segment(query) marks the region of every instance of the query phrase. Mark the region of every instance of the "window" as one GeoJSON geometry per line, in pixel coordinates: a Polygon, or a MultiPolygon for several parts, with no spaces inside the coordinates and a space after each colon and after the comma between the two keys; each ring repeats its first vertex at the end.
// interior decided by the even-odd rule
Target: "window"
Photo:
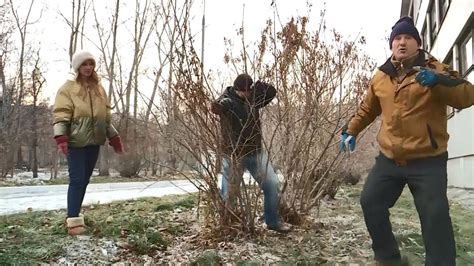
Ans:
{"type": "Polygon", "coordinates": [[[455,69],[454,66],[453,54],[453,50],[451,50],[448,55],[447,55],[443,61],[444,64],[449,65],[449,67],[453,70],[455,69]]]}
{"type": "MultiPolygon", "coordinates": [[[[452,69],[453,67],[453,54],[452,49],[450,53],[443,61],[443,63],[449,65],[452,69]]],[[[448,105],[446,110],[448,119],[454,116],[455,112],[455,109],[452,107],[448,105]]]]}
{"type": "Polygon", "coordinates": [[[413,7],[414,11],[413,12],[413,16],[412,16],[415,22],[417,21],[420,8],[421,2],[421,0],[413,0],[413,7]]]}
{"type": "Polygon", "coordinates": [[[439,0],[439,19],[440,23],[442,23],[445,17],[450,4],[451,0],[439,0]]]}
{"type": "Polygon", "coordinates": [[[431,6],[428,11],[430,26],[429,28],[431,33],[431,37],[430,42],[433,43],[437,35],[437,21],[435,4],[436,3],[432,3],[431,6]]]}
{"type": "Polygon", "coordinates": [[[471,70],[465,77],[465,79],[472,83],[474,83],[474,72],[471,68],[471,70]]]}
{"type": "MultiPolygon", "coordinates": [[[[469,20],[466,25],[466,28],[460,36],[453,47],[453,49],[443,62],[450,65],[452,67],[456,64],[455,68],[463,78],[471,82],[474,82],[474,64],[473,66],[474,46],[473,40],[474,33],[474,29],[472,26],[472,20],[469,20]]],[[[454,114],[451,108],[447,109],[448,118],[452,117],[454,114]]],[[[458,112],[462,110],[454,110],[458,112]]]]}
{"type": "Polygon", "coordinates": [[[455,109],[452,107],[448,105],[447,104],[446,111],[447,117],[448,119],[454,116],[455,112],[455,109]]]}
{"type": "Polygon", "coordinates": [[[421,35],[422,41],[422,47],[424,50],[429,51],[430,46],[429,31],[427,29],[427,24],[425,21],[421,35]]]}
{"type": "Polygon", "coordinates": [[[469,74],[467,72],[471,69],[473,62],[473,48],[472,33],[469,33],[460,43],[459,51],[460,61],[460,74],[465,75],[469,74]]]}

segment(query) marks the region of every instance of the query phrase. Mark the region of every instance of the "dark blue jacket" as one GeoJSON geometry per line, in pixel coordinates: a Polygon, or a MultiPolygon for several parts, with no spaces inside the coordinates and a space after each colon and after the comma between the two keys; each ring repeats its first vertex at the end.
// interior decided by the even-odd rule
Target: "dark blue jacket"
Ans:
{"type": "Polygon", "coordinates": [[[236,92],[234,87],[227,87],[224,92],[212,105],[212,111],[220,116],[222,138],[221,143],[222,151],[227,155],[234,155],[239,157],[254,154],[258,152],[262,149],[262,134],[260,116],[259,110],[272,101],[276,94],[276,90],[272,85],[263,82],[257,81],[254,86],[253,95],[249,100],[241,98],[236,92]]]}

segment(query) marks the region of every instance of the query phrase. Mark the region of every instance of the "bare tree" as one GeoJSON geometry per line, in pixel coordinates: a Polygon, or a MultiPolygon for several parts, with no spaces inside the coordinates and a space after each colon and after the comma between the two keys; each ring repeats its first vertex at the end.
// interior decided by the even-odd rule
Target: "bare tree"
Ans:
{"type": "Polygon", "coordinates": [[[127,76],[127,81],[125,87],[125,100],[119,126],[120,133],[123,137],[127,154],[122,157],[120,165],[123,166],[119,170],[122,176],[132,176],[137,175],[141,166],[143,154],[140,151],[139,144],[139,139],[143,139],[142,135],[138,133],[137,127],[138,123],[138,98],[139,94],[138,87],[138,82],[140,75],[139,69],[142,62],[143,56],[151,36],[155,30],[157,19],[156,13],[157,7],[152,4],[152,1],[135,1],[135,8],[134,26],[133,37],[133,54],[132,63],[127,76]],[[130,101],[133,94],[133,102],[130,101]],[[131,114],[131,108],[133,108],[133,113],[131,114]]]}
{"type": "MultiPolygon", "coordinates": [[[[20,36],[20,53],[18,62],[19,66],[18,73],[18,83],[19,89],[18,98],[16,102],[17,109],[21,111],[21,106],[24,98],[25,84],[24,70],[26,59],[26,42],[27,28],[29,25],[29,20],[31,12],[34,2],[34,0],[31,0],[27,13],[23,21],[22,22],[19,13],[14,7],[12,0],[10,0],[10,6],[12,9],[12,14],[16,23],[16,26],[20,36]]],[[[21,133],[22,116],[20,111],[16,120],[16,125],[15,127],[16,131],[15,138],[14,142],[16,146],[15,149],[17,152],[17,167],[21,167],[22,161],[22,155],[21,144],[20,140],[22,135],[21,133]]]]}
{"type": "Polygon", "coordinates": [[[14,100],[14,87],[7,80],[6,73],[6,69],[8,62],[8,56],[11,52],[10,43],[11,43],[10,39],[13,33],[14,25],[13,19],[11,13],[10,3],[5,3],[0,6],[0,23],[1,27],[0,38],[0,83],[1,87],[0,104],[0,154],[2,154],[0,164],[0,177],[3,178],[6,176],[8,171],[12,169],[13,156],[11,151],[13,142],[14,132],[12,124],[15,118],[14,108],[13,104],[14,100]]]}
{"type": "MultiPolygon", "coordinates": [[[[148,99],[142,97],[146,105],[145,115],[143,121],[145,129],[144,143],[149,145],[143,145],[142,150],[145,151],[145,160],[147,167],[151,167],[151,174],[156,176],[158,168],[161,176],[163,172],[163,167],[162,162],[165,160],[169,161],[169,148],[166,154],[162,153],[167,145],[172,146],[159,134],[154,134],[158,126],[150,117],[154,109],[156,109],[155,101],[158,95],[163,99],[168,99],[169,94],[169,90],[162,89],[164,85],[159,81],[166,79],[164,71],[165,67],[169,67],[168,74],[168,78],[170,77],[173,67],[171,63],[174,53],[173,49],[177,37],[175,23],[175,17],[171,15],[176,4],[175,0],[169,1],[161,1],[160,9],[157,9],[155,15],[159,18],[158,25],[155,29],[156,41],[155,45],[158,59],[156,67],[153,70],[153,86],[151,95],[148,99]]],[[[174,167],[172,165],[168,170],[174,167]]]]}
{"type": "MultiPolygon", "coordinates": [[[[115,67],[117,51],[117,39],[118,27],[120,4],[120,0],[116,0],[115,5],[115,9],[114,13],[112,17],[112,31],[108,31],[104,30],[104,28],[100,22],[99,18],[98,18],[95,6],[93,6],[93,11],[95,20],[95,24],[99,38],[99,45],[103,60],[104,60],[106,67],[107,78],[109,82],[108,93],[108,98],[109,104],[111,108],[112,99],[114,95],[115,67]],[[112,37],[112,43],[110,48],[108,41],[112,37]],[[111,35],[107,35],[107,31],[109,34],[111,35]]],[[[108,155],[109,155],[107,147],[101,147],[100,163],[99,170],[99,175],[104,176],[109,176],[109,168],[108,155]]],[[[115,101],[114,106],[117,106],[115,101]]]]}
{"type": "Polygon", "coordinates": [[[39,50],[37,53],[37,58],[35,63],[34,68],[31,74],[31,88],[30,95],[33,99],[32,100],[33,104],[32,108],[31,125],[32,136],[31,141],[31,152],[32,154],[29,166],[30,165],[32,169],[33,173],[33,178],[38,178],[38,160],[37,156],[38,138],[38,120],[37,118],[39,97],[44,83],[46,81],[41,72],[39,63],[40,61],[39,50]]]}
{"type": "MultiPolygon", "coordinates": [[[[25,86],[24,85],[25,81],[24,80],[24,71],[23,73],[24,68],[25,54],[26,42],[27,28],[29,24],[29,19],[34,2],[34,0],[31,0],[28,10],[27,14],[23,22],[19,20],[21,20],[20,16],[17,11],[14,7],[12,0],[10,0],[10,6],[12,9],[12,13],[15,20],[18,32],[19,32],[21,44],[20,45],[19,68],[18,81],[19,79],[19,87],[20,91],[18,97],[18,104],[21,104],[23,98],[25,86]]],[[[20,125],[21,120],[17,121],[20,125]]]]}
{"type": "MultiPolygon", "coordinates": [[[[28,70],[31,54],[31,41],[27,40],[30,25],[36,23],[36,21],[31,21],[30,15],[34,4],[34,0],[30,1],[28,6],[26,6],[26,14],[22,15],[19,13],[25,10],[24,8],[17,8],[14,4],[12,0],[4,3],[0,8],[2,15],[2,31],[0,34],[1,51],[0,56],[1,63],[0,71],[2,90],[2,106],[1,119],[3,124],[1,134],[1,140],[5,144],[1,145],[5,155],[2,164],[2,177],[9,171],[13,172],[16,160],[17,167],[23,166],[22,141],[24,138],[25,133],[28,129],[23,126],[27,122],[27,118],[25,122],[26,109],[22,107],[25,103],[25,85],[28,78],[26,74],[28,70]],[[18,31],[19,39],[19,45],[15,46],[11,45],[13,36],[18,31]],[[6,76],[8,72],[11,76],[13,72],[14,78],[10,78],[6,76]],[[18,57],[16,57],[16,51],[18,51],[18,57]]],[[[38,17],[41,18],[42,9],[38,17]]]]}
{"type": "Polygon", "coordinates": [[[68,51],[70,62],[72,59],[72,55],[76,52],[78,44],[80,37],[80,41],[81,47],[83,44],[83,32],[85,24],[85,18],[87,13],[88,7],[87,0],[81,1],[83,0],[71,0],[71,13],[70,18],[66,17],[65,15],[61,13],[59,14],[64,20],[70,28],[70,33],[68,51]]]}

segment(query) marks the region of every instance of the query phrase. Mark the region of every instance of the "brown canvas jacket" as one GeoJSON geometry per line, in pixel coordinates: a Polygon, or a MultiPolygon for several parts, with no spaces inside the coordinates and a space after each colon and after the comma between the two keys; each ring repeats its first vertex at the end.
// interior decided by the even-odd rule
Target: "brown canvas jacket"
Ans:
{"type": "MultiPolygon", "coordinates": [[[[448,105],[458,109],[468,108],[474,104],[474,86],[466,81],[454,87],[447,87],[439,84],[431,88],[422,86],[414,79],[418,71],[410,67],[402,72],[404,78],[400,78],[400,73],[389,58],[386,63],[379,68],[373,77],[365,97],[353,118],[348,123],[347,133],[355,136],[371,123],[380,115],[382,120],[381,127],[377,138],[382,153],[391,159],[402,160],[421,158],[435,156],[446,152],[449,136],[447,132],[447,113],[446,109],[448,105]]],[[[450,70],[449,66],[441,63],[431,56],[420,50],[414,62],[414,66],[428,67],[437,73],[448,75],[454,78],[460,78],[458,73],[450,70]]]]}

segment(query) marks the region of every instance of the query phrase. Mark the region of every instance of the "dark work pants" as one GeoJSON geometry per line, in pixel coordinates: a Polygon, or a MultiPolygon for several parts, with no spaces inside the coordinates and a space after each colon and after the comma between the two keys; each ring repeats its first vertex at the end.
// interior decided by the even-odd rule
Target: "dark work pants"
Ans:
{"type": "Polygon", "coordinates": [[[69,147],[68,161],[69,183],[67,199],[67,207],[68,217],[78,217],[80,212],[82,203],[85,195],[86,189],[99,155],[99,146],[87,146],[82,148],[73,148],[69,147]]]}
{"type": "Polygon", "coordinates": [[[421,224],[422,233],[426,254],[426,265],[455,265],[456,252],[453,232],[446,193],[447,189],[447,153],[438,156],[408,161],[406,165],[402,166],[381,154],[376,158],[376,162],[367,179],[360,200],[367,228],[372,239],[372,247],[377,261],[391,261],[400,259],[400,253],[397,241],[394,236],[389,218],[389,208],[393,207],[407,183],[413,196],[421,224]]]}

